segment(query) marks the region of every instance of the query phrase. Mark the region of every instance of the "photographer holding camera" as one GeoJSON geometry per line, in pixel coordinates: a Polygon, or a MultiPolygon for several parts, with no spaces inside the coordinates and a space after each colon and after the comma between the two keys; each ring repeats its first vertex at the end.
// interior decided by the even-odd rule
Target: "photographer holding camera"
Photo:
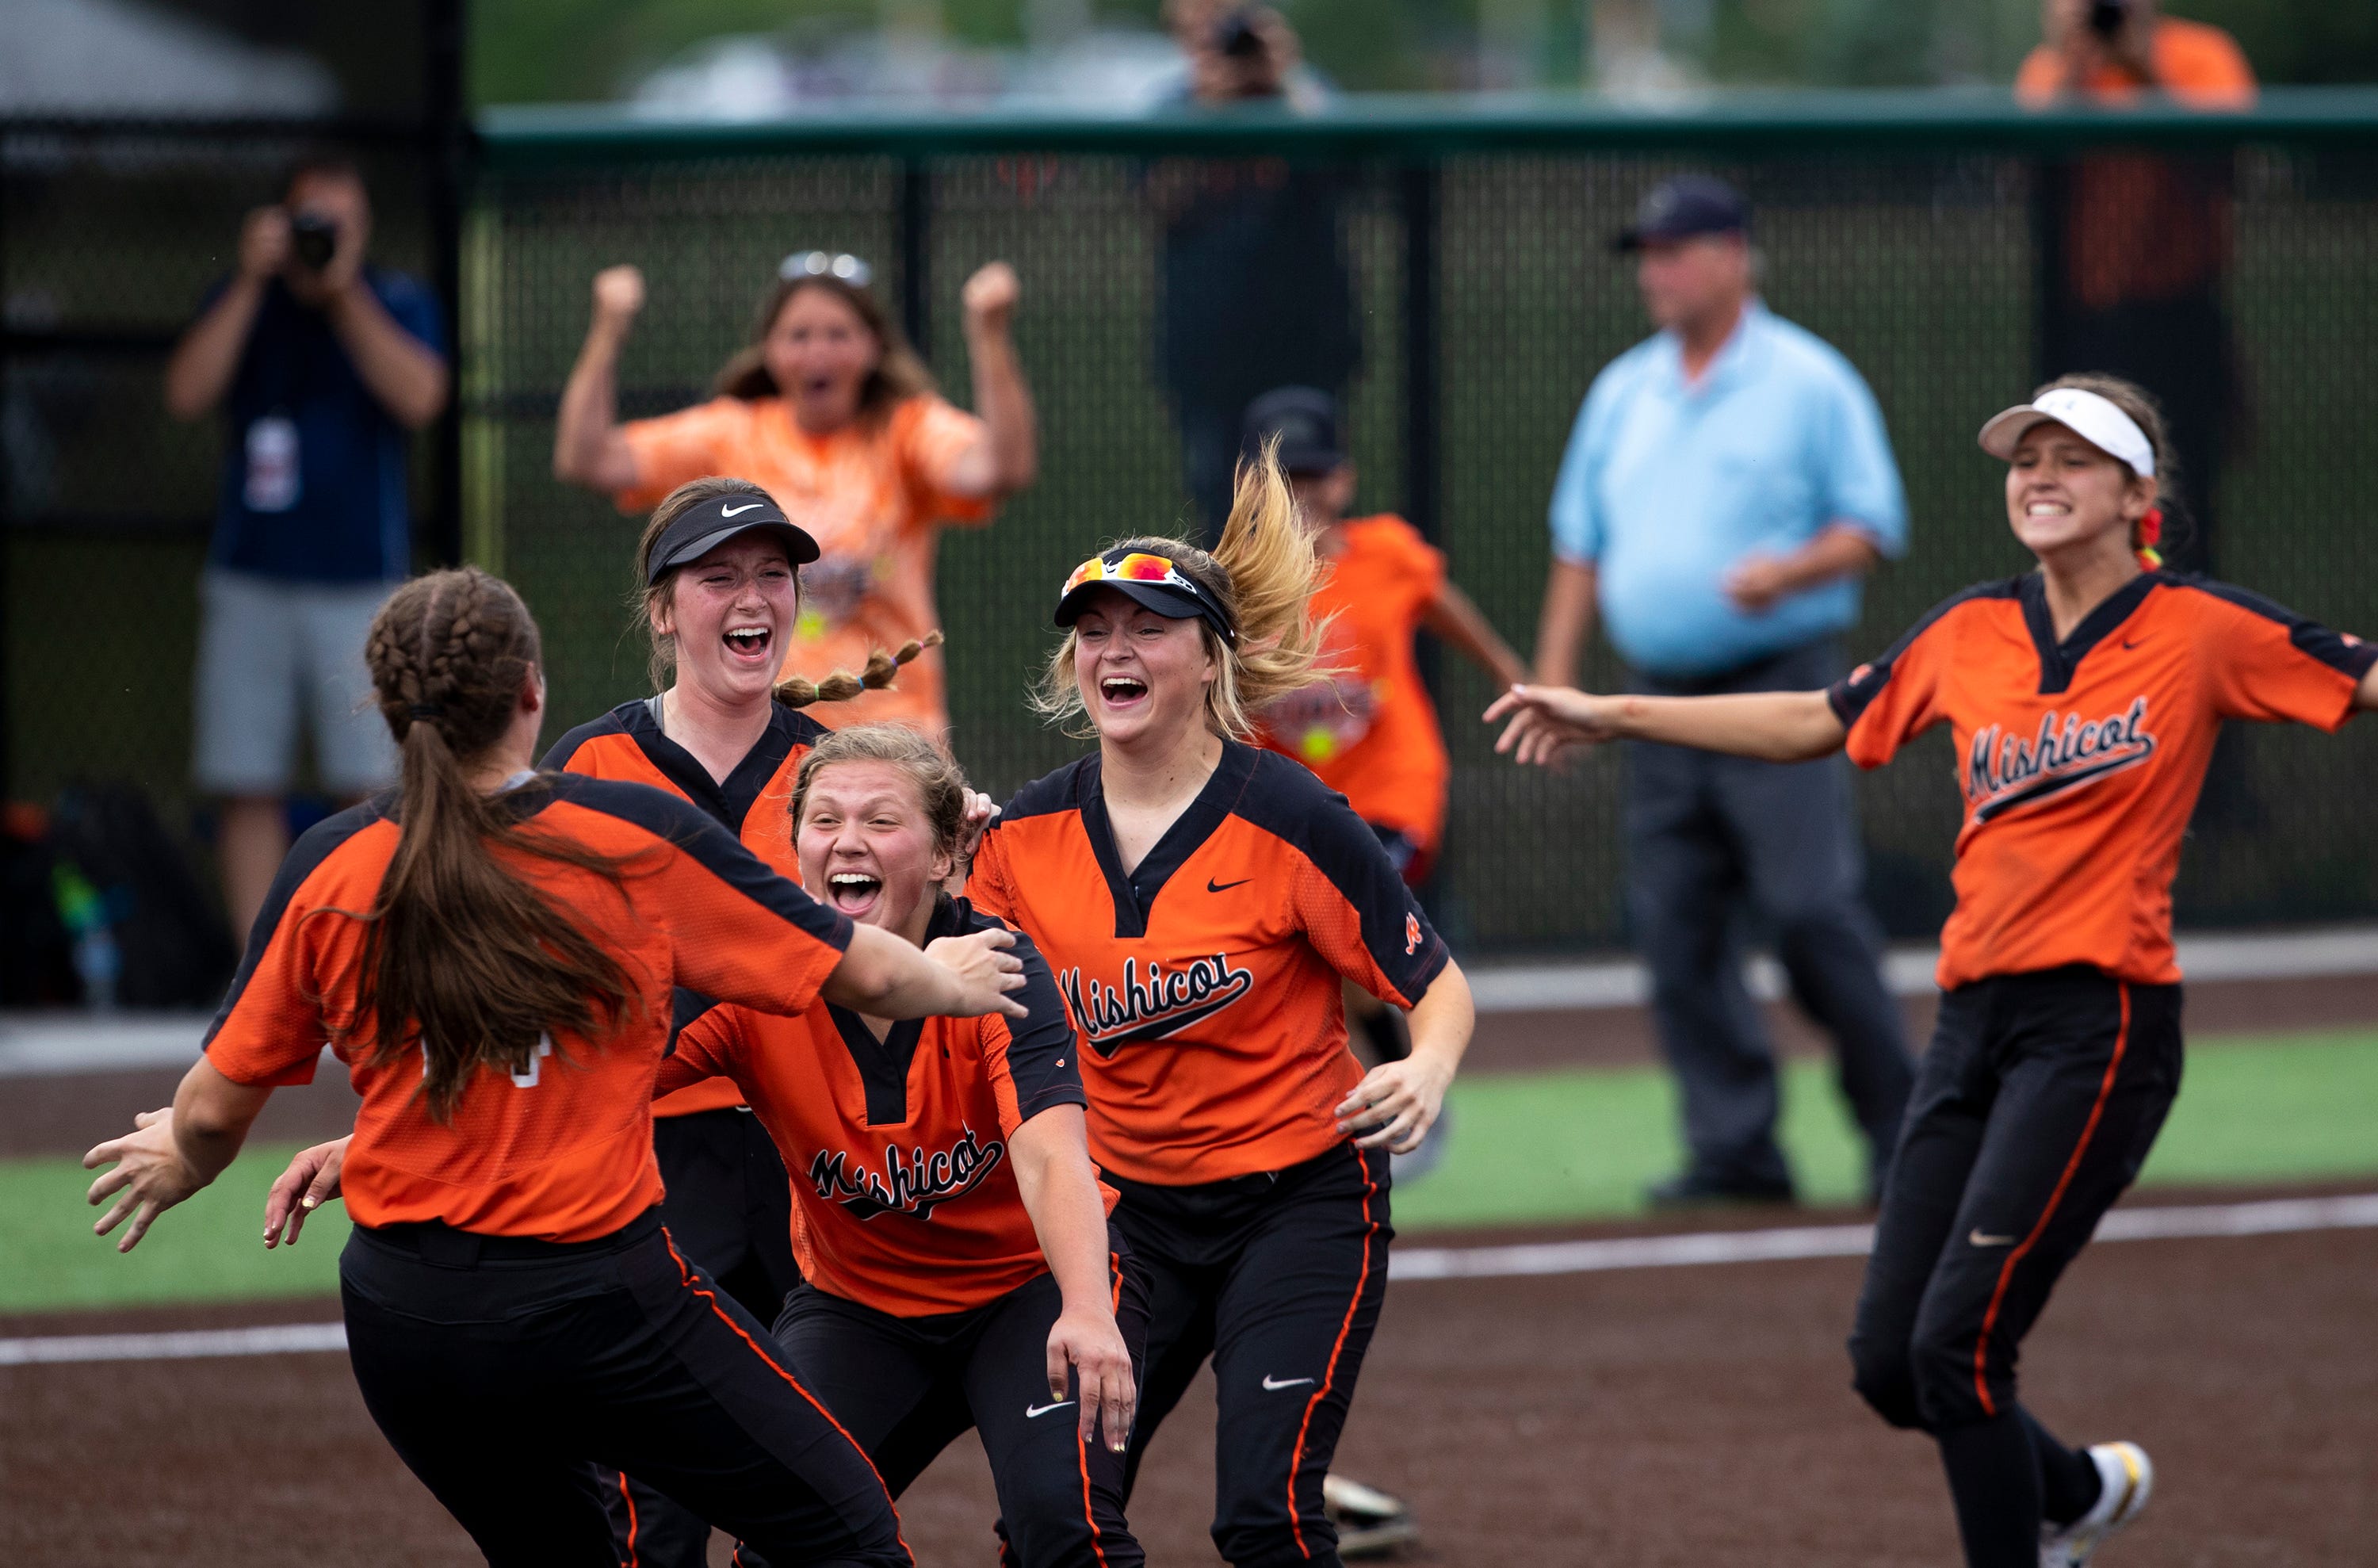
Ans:
{"type": "Polygon", "coordinates": [[[2044,106],[2060,98],[2076,97],[2105,104],[2127,103],[2147,91],[2160,91],[2192,108],[2245,108],[2254,102],[2256,84],[2251,67],[2234,38],[2216,26],[2159,15],[2157,0],[2043,0],[2043,42],[2023,64],[2015,87],[2018,98],[2031,106],[2044,106]]]}
{"type": "Polygon", "coordinates": [[[225,898],[237,931],[252,923],[289,844],[283,801],[292,780],[300,713],[309,713],[317,775],[327,792],[356,798],[394,779],[394,755],[378,717],[356,709],[370,689],[362,657],[367,628],[386,593],[412,566],[407,435],[438,418],[450,394],[440,308],[421,281],[366,262],[371,207],[357,167],[341,156],[314,154],[291,168],[280,203],[250,211],[241,233],[235,271],[215,286],[167,363],[163,401],[173,417],[193,421],[220,407],[226,416],[215,530],[203,579],[196,680],[194,781],[222,801],[220,844],[225,898]]]}

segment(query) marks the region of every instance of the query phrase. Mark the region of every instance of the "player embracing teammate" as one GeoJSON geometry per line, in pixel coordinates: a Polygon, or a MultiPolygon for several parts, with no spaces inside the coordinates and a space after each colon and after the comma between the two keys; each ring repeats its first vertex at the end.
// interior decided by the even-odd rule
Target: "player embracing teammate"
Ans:
{"type": "Polygon", "coordinates": [[[1913,738],[1945,722],[1954,735],[1965,812],[1955,847],[1956,906],[1941,934],[1940,1018],[1904,1125],[1850,1344],[1857,1390],[1892,1425],[1926,1429],[1937,1440],[1973,1568],[2079,1565],[2147,1502],[2154,1473],[2138,1444],[2115,1441],[2075,1452],[2049,1434],[2015,1397],[2015,1352],[2061,1273],[2141,1167],[2178,1090],[2181,1069],[2180,987],[2170,929],[2170,882],[2222,722],[2292,720],[2332,730],[2378,702],[2378,650],[2228,585],[2164,572],[2155,552],[2173,458],[2154,403],[2129,382],[2084,374],[2063,378],[1983,426],[1980,444],[2006,463],[2005,514],[2038,570],[1969,588],[1939,605],[1888,651],[1825,691],[1687,697],[1596,696],[1561,688],[1514,687],[1486,715],[1511,720],[1497,747],[1544,763],[1568,743],[1636,738],[1786,762],[1845,751],[1861,766],[1881,766],[1913,738]]]}

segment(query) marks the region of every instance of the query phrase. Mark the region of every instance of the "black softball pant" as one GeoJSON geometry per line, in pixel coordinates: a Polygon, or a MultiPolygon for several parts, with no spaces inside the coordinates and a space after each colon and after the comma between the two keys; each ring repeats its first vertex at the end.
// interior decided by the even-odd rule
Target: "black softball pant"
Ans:
{"type": "Polygon", "coordinates": [[[1322,1507],[1322,1488],[1383,1299],[1391,1236],[1388,1155],[1347,1144],[1288,1170],[1189,1187],[1159,1187],[1107,1177],[1123,1194],[1113,1220],[1151,1280],[1147,1366],[1126,1473],[1126,1494],[1150,1439],[1210,1355],[1217,1381],[1216,1511],[1210,1532],[1220,1556],[1237,1568],[1339,1564],[1337,1536],[1322,1507]]]}
{"type": "Polygon", "coordinates": [[[1857,1391],[1890,1423],[1930,1431],[1940,1441],[1972,1564],[2036,1563],[2040,1520],[2068,1523],[2086,1508],[2097,1487],[2093,1465],[2048,1435],[2016,1401],[2018,1349],[2062,1272],[2139,1171],[2179,1090],[2182,1055],[2180,986],[2135,984],[2079,966],[1983,980],[1945,994],[1889,1178],[1849,1346],[1857,1391]]]}
{"type": "Polygon", "coordinates": [[[433,1224],[355,1229],[342,1259],[342,1290],[351,1357],[366,1405],[401,1458],[467,1530],[494,1568],[544,1563],[613,1568],[619,1562],[597,1480],[602,1471],[633,1470],[722,1528],[765,1546],[778,1564],[913,1568],[889,1495],[861,1450],[792,1373],[764,1328],[679,1253],[654,1212],[600,1241],[565,1245],[477,1236],[433,1224]]]}
{"type": "MultiPolygon", "coordinates": [[[[804,1380],[869,1453],[895,1499],[952,1442],[974,1428],[989,1460],[1003,1517],[996,1526],[1003,1563],[1036,1568],[1136,1568],[1145,1556],[1123,1518],[1124,1456],[1079,1436],[1077,1397],[1052,1401],[1046,1369],[1046,1344],[1063,1306],[1054,1276],[1045,1272],[992,1302],[956,1313],[907,1319],[805,1285],[792,1294],[776,1325],[776,1338],[804,1380]]],[[[1144,1374],[1147,1308],[1147,1279],[1118,1242],[1110,1254],[1110,1282],[1117,1321],[1133,1357],[1135,1381],[1144,1374]]],[[[762,1553],[746,1548],[736,1558],[742,1568],[769,1568],[762,1553]]]]}
{"type": "MultiPolygon", "coordinates": [[[[655,1152],[667,1191],[658,1212],[679,1249],[763,1324],[774,1321],[787,1294],[802,1283],[790,1246],[791,1209],[787,1173],[779,1153],[755,1114],[729,1107],[655,1120],[655,1152]]],[[[627,1568],[704,1568],[712,1527],[695,1513],[621,1470],[601,1478],[621,1562],[627,1568]]]]}

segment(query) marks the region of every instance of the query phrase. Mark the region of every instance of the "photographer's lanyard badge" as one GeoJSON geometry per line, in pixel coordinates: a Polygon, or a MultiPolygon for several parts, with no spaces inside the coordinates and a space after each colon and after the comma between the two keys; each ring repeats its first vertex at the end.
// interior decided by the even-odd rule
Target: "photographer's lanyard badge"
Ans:
{"type": "Polygon", "coordinates": [[[247,428],[246,441],[246,480],[243,498],[248,509],[257,513],[283,513],[294,505],[300,495],[299,432],[295,422],[284,413],[277,412],[255,419],[247,428]]]}

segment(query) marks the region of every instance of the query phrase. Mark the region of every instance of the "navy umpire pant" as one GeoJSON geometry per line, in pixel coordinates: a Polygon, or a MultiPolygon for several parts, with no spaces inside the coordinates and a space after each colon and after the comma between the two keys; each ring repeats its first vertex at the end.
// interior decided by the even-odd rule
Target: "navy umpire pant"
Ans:
{"type": "MultiPolygon", "coordinates": [[[[1781,765],[1675,746],[1629,742],[1626,812],[1630,914],[1653,985],[1653,1008],[1662,1048],[1680,1085],[1690,1176],[1722,1188],[1784,1189],[1791,1178],[1774,1133],[1779,1105],[1777,1066],[1760,1015],[1742,980],[1744,916],[1755,911],[1767,925],[1796,1002],[1834,1039],[1840,1085],[1867,1140],[1876,1187],[1888,1168],[1915,1074],[1899,1011],[1880,976],[1880,934],[1862,898],[1863,864],[1844,758],[1781,765]]],[[[1639,676],[1637,690],[1662,695],[1821,689],[1840,674],[1834,645],[1826,639],[1724,675],[1687,681],[1639,676]]]]}
{"type": "Polygon", "coordinates": [[[355,1229],[342,1258],[342,1294],[354,1372],[368,1410],[402,1460],[469,1533],[494,1568],[550,1564],[616,1568],[619,1561],[598,1483],[603,1471],[633,1470],[719,1526],[763,1546],[780,1567],[913,1568],[889,1495],[861,1450],[791,1373],[766,1330],[679,1254],[654,1212],[607,1237],[578,1245],[478,1236],[432,1224],[355,1229]]]}
{"type": "Polygon", "coordinates": [[[1151,1279],[1147,1367],[1129,1457],[1128,1486],[1157,1428],[1211,1356],[1216,1381],[1216,1513],[1210,1533],[1220,1556],[1234,1568],[1339,1568],[1336,1528],[1325,1515],[1321,1490],[1383,1300],[1390,1240],[1390,1157],[1382,1150],[1357,1150],[1351,1142],[1290,1169],[1188,1187],[1159,1187],[1106,1176],[1123,1195],[1112,1219],[1151,1279]]]}

